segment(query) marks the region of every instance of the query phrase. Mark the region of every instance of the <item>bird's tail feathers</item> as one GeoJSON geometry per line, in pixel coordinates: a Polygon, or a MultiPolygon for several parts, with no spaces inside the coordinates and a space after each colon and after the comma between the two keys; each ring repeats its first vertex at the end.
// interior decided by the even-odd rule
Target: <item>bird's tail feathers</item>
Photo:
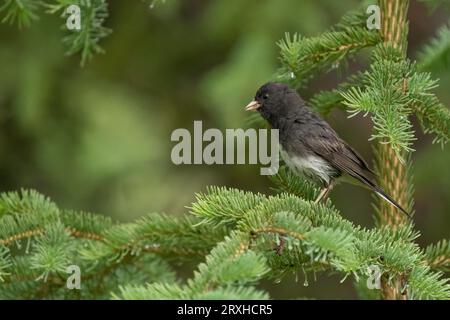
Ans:
{"type": "Polygon", "coordinates": [[[412,217],[410,213],[409,213],[404,209],[393,199],[388,195],[381,189],[377,186],[374,186],[373,189],[376,194],[389,203],[398,209],[408,217],[408,219],[412,220],[412,217]]]}
{"type": "Polygon", "coordinates": [[[401,205],[387,194],[375,183],[363,175],[359,174],[357,174],[357,178],[371,189],[379,196],[386,201],[395,207],[408,217],[408,219],[412,220],[412,218],[411,214],[406,211],[401,205]]]}

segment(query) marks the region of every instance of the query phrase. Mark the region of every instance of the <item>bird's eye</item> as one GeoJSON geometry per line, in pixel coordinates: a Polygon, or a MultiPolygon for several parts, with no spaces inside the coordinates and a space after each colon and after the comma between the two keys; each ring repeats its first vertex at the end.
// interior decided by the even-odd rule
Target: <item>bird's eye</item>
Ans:
{"type": "Polygon", "coordinates": [[[264,101],[265,100],[269,98],[269,94],[264,94],[263,97],[264,101]]]}

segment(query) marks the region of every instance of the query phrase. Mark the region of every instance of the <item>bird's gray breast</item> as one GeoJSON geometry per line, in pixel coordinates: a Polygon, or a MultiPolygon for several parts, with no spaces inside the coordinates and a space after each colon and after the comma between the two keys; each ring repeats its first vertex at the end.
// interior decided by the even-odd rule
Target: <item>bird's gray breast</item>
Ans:
{"type": "Polygon", "coordinates": [[[280,152],[284,161],[289,168],[296,173],[305,176],[311,180],[328,185],[335,174],[335,169],[325,160],[319,156],[313,154],[303,153],[296,153],[291,151],[287,151],[282,146],[280,152]]]}

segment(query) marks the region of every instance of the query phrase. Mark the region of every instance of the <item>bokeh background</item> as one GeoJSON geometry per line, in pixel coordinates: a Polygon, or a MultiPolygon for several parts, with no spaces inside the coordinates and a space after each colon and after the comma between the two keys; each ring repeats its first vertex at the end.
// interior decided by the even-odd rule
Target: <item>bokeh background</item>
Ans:
{"type": "MultiPolygon", "coordinates": [[[[94,212],[110,216],[120,221],[130,221],[148,212],[158,211],[178,215],[186,213],[195,193],[204,191],[207,185],[221,185],[270,193],[270,183],[266,177],[259,175],[259,167],[238,165],[216,166],[199,165],[174,166],[169,158],[173,144],[170,140],[171,132],[177,128],[193,129],[193,120],[202,120],[204,128],[237,128],[245,126],[248,115],[241,109],[254,95],[256,89],[274,75],[278,66],[278,49],[276,43],[286,32],[316,35],[337,22],[343,14],[358,7],[361,2],[346,0],[192,0],[188,1],[168,0],[151,8],[143,1],[109,1],[110,16],[105,24],[115,32],[101,42],[106,54],[96,56],[82,68],[79,64],[80,56],[66,57],[61,40],[62,34],[60,17],[45,15],[25,30],[0,23],[0,192],[32,187],[50,197],[61,207],[94,212]]],[[[415,120],[418,139],[415,144],[416,224],[422,235],[418,240],[422,245],[450,236],[450,149],[431,144],[432,137],[423,135],[415,120]]],[[[278,284],[266,282],[261,285],[269,289],[272,297],[355,298],[349,279],[341,284],[336,277],[309,279],[307,287],[300,271],[278,284]]],[[[409,56],[414,57],[419,49],[450,16],[448,9],[429,11],[423,4],[412,1],[410,12],[409,56]]],[[[351,185],[341,184],[330,196],[346,218],[364,226],[372,227],[371,196],[367,191],[351,185]]],[[[328,119],[334,128],[369,160],[373,159],[371,146],[368,140],[371,130],[370,119],[359,117],[349,119],[343,110],[334,110],[328,119]]],[[[319,90],[334,88],[347,74],[367,66],[369,56],[363,53],[344,69],[318,77],[301,93],[306,99],[319,90]]],[[[446,105],[450,105],[450,69],[440,65],[433,70],[434,76],[440,78],[439,96],[446,105]]]]}

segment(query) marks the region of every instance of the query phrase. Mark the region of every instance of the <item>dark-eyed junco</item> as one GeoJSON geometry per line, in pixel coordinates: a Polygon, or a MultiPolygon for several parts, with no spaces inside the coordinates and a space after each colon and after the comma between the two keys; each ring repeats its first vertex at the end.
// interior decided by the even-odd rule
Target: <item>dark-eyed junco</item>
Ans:
{"type": "Polygon", "coordinates": [[[267,83],[258,90],[253,101],[246,106],[245,110],[257,110],[269,123],[274,129],[278,129],[281,149],[281,156],[290,169],[324,186],[315,202],[319,202],[327,196],[337,179],[347,175],[355,179],[372,190],[381,197],[410,217],[407,211],[402,208],[397,202],[388,195],[375,183],[374,174],[359,154],[344,141],[338,135],[320,116],[308,107],[296,91],[281,83],[267,83]]]}

